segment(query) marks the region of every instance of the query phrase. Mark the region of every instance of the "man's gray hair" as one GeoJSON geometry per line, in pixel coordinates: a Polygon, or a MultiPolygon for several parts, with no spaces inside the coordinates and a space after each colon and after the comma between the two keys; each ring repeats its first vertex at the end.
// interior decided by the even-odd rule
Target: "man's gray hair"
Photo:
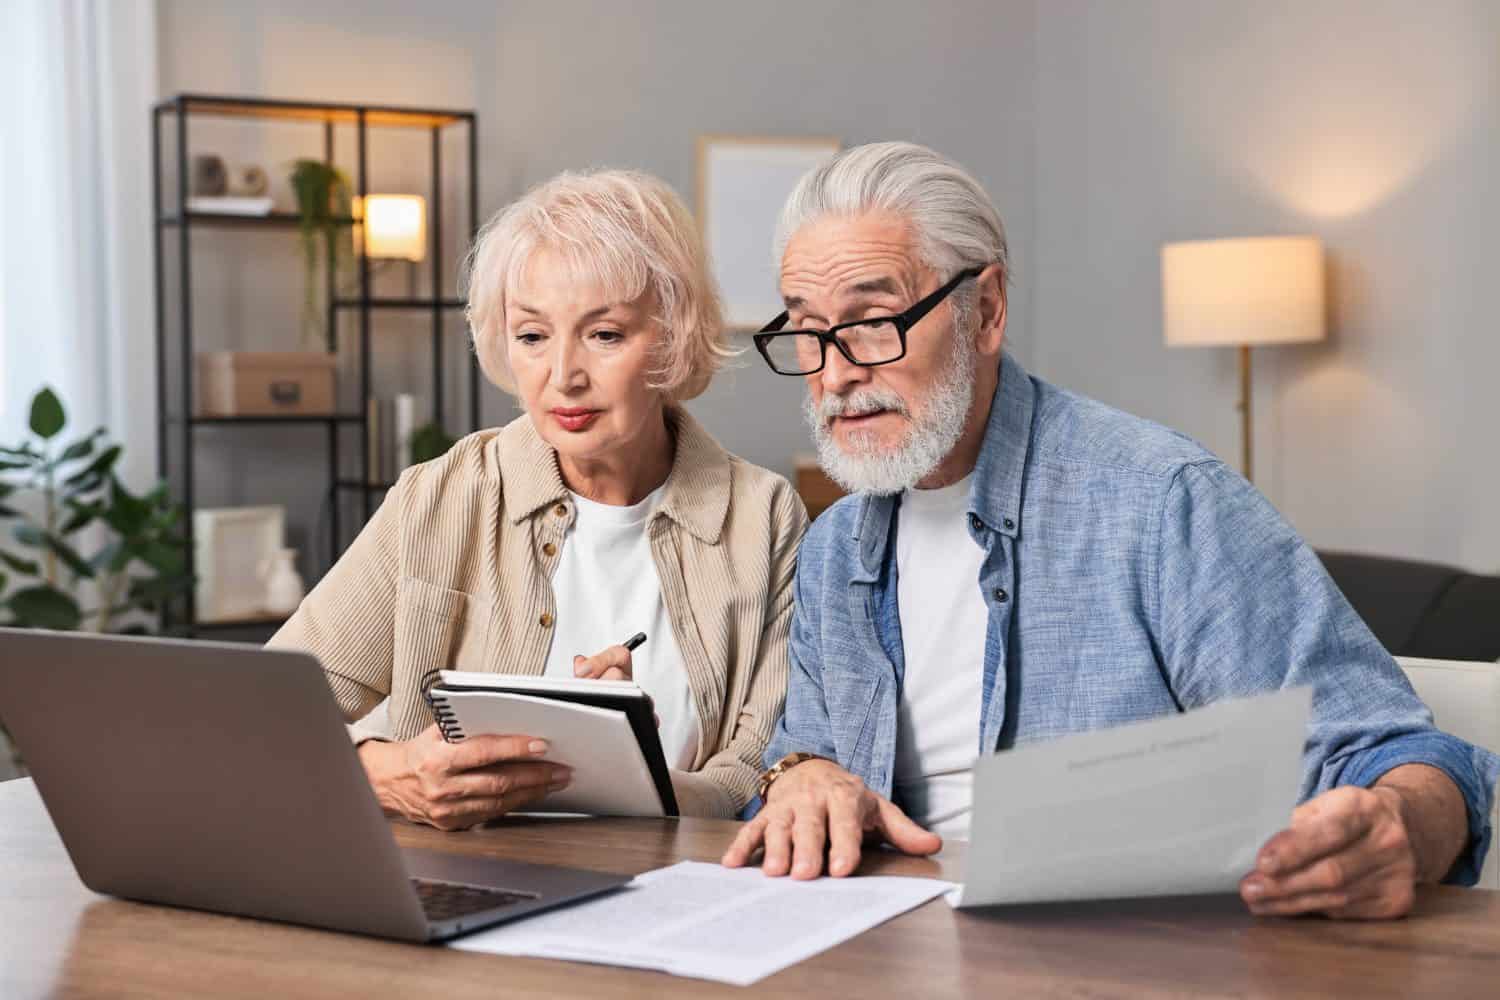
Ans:
{"type": "Polygon", "coordinates": [[[804,176],[787,200],[780,217],[775,248],[778,264],[789,240],[803,226],[825,215],[850,216],[883,211],[901,215],[913,226],[922,262],[946,280],[962,268],[1000,263],[1005,280],[1009,277],[1008,253],[1002,222],[988,194],[966,170],[932,150],[906,141],[865,144],[844,151],[804,176]]]}

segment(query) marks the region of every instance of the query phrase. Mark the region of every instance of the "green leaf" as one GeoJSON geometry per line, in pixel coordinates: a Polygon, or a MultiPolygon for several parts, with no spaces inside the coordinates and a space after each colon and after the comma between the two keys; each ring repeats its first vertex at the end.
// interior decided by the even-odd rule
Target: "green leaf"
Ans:
{"type": "Polygon", "coordinates": [[[77,603],[68,595],[50,586],[42,585],[21,589],[10,595],[4,603],[15,618],[15,624],[26,627],[60,630],[72,630],[78,627],[82,619],[82,613],[77,603]]]}
{"type": "Polygon", "coordinates": [[[19,558],[7,552],[0,551],[0,561],[17,573],[34,576],[39,575],[41,571],[37,562],[19,558]]]}
{"type": "Polygon", "coordinates": [[[69,503],[72,512],[67,520],[62,524],[59,530],[62,535],[69,535],[81,529],[98,517],[102,509],[99,505],[91,504],[69,503]]]}
{"type": "Polygon", "coordinates": [[[140,554],[141,559],[159,573],[165,575],[180,575],[185,569],[185,557],[181,549],[173,546],[160,543],[150,543],[144,547],[140,554]]]}
{"type": "Polygon", "coordinates": [[[0,460],[0,471],[9,471],[32,468],[35,463],[31,461],[0,460]]]}
{"type": "Polygon", "coordinates": [[[94,577],[94,569],[78,553],[59,536],[52,534],[43,535],[45,545],[76,575],[81,578],[90,579],[94,577]]]}
{"type": "Polygon", "coordinates": [[[13,537],[19,542],[24,545],[36,548],[44,546],[43,532],[35,526],[26,521],[15,525],[12,530],[13,537]]]}
{"type": "Polygon", "coordinates": [[[113,445],[100,453],[88,466],[64,480],[63,485],[68,486],[80,484],[86,477],[95,476],[102,477],[110,472],[121,453],[121,446],[113,445]]]}
{"type": "Polygon", "coordinates": [[[112,478],[109,489],[109,504],[103,515],[105,520],[116,532],[128,539],[137,535],[150,516],[150,507],[146,503],[130,494],[118,480],[112,478]]]}
{"type": "Polygon", "coordinates": [[[44,440],[49,440],[62,429],[66,422],[65,411],[60,401],[50,388],[44,388],[35,395],[32,401],[29,426],[33,433],[44,440]]]}
{"type": "Polygon", "coordinates": [[[0,517],[11,517],[20,516],[20,511],[3,504],[0,504],[0,517]]]}
{"type": "Polygon", "coordinates": [[[59,457],[58,462],[64,462],[84,458],[92,453],[94,446],[94,441],[102,432],[102,427],[86,437],[75,442],[66,449],[59,457]]]}

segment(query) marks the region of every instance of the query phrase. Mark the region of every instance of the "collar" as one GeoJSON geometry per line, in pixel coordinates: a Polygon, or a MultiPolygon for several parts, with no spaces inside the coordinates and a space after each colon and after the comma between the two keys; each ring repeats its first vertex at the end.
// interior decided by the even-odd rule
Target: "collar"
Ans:
{"type": "MultiPolygon", "coordinates": [[[[1026,370],[1007,352],[1000,362],[1000,376],[991,404],[970,494],[968,511],[971,521],[976,518],[985,528],[1014,538],[1020,531],[1022,490],[1031,434],[1035,401],[1035,387],[1026,370]]],[[[900,495],[879,496],[867,494],[862,497],[852,536],[858,546],[860,566],[850,582],[874,584],[879,577],[900,495]]]]}
{"type": "MultiPolygon", "coordinates": [[[[732,485],[732,467],[729,455],[686,410],[673,404],[666,409],[667,426],[675,444],[675,453],[661,502],[653,516],[653,525],[661,516],[671,520],[707,544],[718,544],[729,510],[732,485]]],[[[529,415],[523,414],[504,427],[490,442],[489,466],[499,470],[506,513],[512,524],[517,524],[544,508],[568,499],[569,493],[559,471],[555,451],[537,433],[529,415]]]]}

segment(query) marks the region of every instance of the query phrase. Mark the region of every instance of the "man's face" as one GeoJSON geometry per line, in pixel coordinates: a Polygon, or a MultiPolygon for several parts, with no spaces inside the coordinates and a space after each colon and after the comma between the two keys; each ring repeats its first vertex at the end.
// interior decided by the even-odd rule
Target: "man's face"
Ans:
{"type": "MultiPolygon", "coordinates": [[[[806,376],[809,390],[808,415],[824,469],[847,489],[889,493],[914,486],[936,466],[961,436],[972,398],[975,352],[973,337],[955,332],[952,296],[908,331],[906,355],[898,362],[874,367],[855,366],[830,345],[823,370],[806,376]]],[[[800,228],[788,242],[781,263],[781,291],[789,313],[786,329],[827,329],[839,323],[902,312],[948,279],[923,265],[908,222],[886,213],[850,217],[822,217],[800,228]]]]}

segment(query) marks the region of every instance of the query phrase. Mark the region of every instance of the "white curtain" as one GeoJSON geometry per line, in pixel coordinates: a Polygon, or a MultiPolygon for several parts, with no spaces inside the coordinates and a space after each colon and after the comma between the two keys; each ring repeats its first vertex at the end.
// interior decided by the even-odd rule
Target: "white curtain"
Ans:
{"type": "Polygon", "coordinates": [[[141,489],[155,478],[154,274],[152,260],[150,105],[157,98],[156,0],[3,0],[0,4],[0,308],[0,444],[23,437],[31,395],[43,384],[52,386],[68,408],[70,433],[83,433],[101,425],[126,448],[118,471],[131,487],[141,489]]]}

